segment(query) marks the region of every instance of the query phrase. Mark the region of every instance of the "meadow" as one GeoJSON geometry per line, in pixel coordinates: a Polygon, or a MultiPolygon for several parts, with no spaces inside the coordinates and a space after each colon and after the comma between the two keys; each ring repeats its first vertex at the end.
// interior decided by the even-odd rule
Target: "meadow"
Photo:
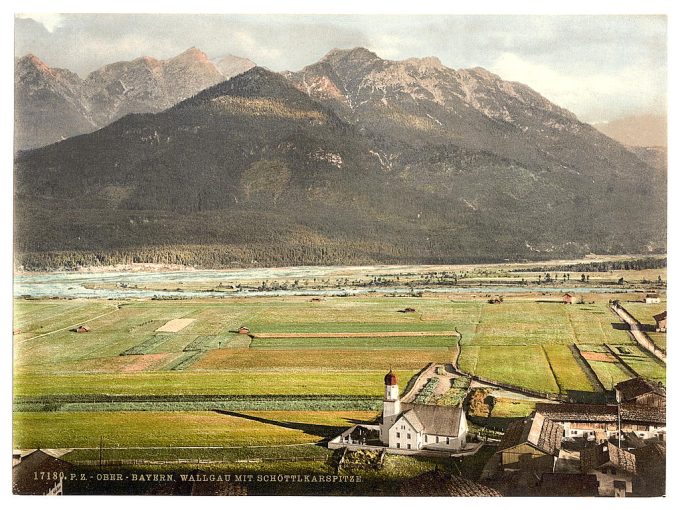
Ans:
{"type": "MultiPolygon", "coordinates": [[[[16,299],[14,333],[15,447],[93,447],[102,435],[106,444],[143,447],[229,445],[237,447],[315,443],[359,420],[372,420],[381,406],[384,373],[391,368],[397,373],[401,391],[428,362],[453,363],[460,342],[459,368],[475,375],[545,393],[596,392],[598,380],[606,389],[635,372],[664,381],[666,368],[638,349],[615,315],[608,308],[609,295],[587,295],[584,304],[563,305],[558,294],[528,293],[506,296],[502,303],[490,304],[486,294],[427,294],[422,297],[363,296],[322,298],[289,297],[171,300],[16,299]],[[175,332],[161,330],[166,323],[182,319],[183,327],[175,332]],[[81,324],[91,327],[87,334],[72,331],[81,324]],[[240,326],[250,327],[250,335],[237,334],[240,326]],[[598,354],[610,361],[597,361],[598,354]]],[[[494,414],[500,417],[527,411],[531,406],[500,403],[494,414]]]]}

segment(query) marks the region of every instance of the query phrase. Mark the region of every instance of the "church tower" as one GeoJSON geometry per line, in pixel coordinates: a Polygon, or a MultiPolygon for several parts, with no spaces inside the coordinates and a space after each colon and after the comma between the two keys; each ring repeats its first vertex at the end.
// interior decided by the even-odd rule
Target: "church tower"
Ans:
{"type": "Polygon", "coordinates": [[[386,374],[384,378],[385,386],[385,391],[383,405],[382,423],[380,429],[380,437],[383,444],[389,444],[389,430],[401,413],[401,404],[399,394],[399,390],[396,376],[390,368],[390,372],[386,374]]]}

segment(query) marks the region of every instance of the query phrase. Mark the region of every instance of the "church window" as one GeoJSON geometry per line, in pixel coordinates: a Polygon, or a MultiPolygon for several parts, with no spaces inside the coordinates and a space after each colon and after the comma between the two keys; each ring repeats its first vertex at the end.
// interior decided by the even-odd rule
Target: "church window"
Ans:
{"type": "Polygon", "coordinates": [[[411,439],[411,435],[409,432],[407,435],[407,439],[411,439]]]}

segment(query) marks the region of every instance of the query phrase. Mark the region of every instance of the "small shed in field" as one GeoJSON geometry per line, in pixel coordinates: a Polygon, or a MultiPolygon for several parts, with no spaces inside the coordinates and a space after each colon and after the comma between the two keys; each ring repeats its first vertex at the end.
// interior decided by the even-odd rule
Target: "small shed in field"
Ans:
{"type": "Polygon", "coordinates": [[[562,298],[563,303],[566,304],[574,304],[575,300],[575,296],[569,293],[565,293],[562,298]]]}
{"type": "Polygon", "coordinates": [[[238,329],[238,333],[241,334],[249,334],[250,330],[247,326],[242,326],[238,329]]]}
{"type": "Polygon", "coordinates": [[[667,330],[667,311],[664,311],[661,313],[653,316],[656,322],[656,332],[666,332],[667,330]]]}
{"type": "Polygon", "coordinates": [[[89,326],[85,325],[79,325],[75,330],[76,333],[85,333],[90,332],[91,328],[89,326]]]}

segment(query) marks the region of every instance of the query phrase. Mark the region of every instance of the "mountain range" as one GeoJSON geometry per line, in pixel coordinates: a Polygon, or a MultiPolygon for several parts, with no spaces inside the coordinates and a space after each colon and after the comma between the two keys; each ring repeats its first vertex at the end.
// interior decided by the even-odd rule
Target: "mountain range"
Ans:
{"type": "Polygon", "coordinates": [[[107,65],[91,73],[83,79],[68,70],[50,67],[34,55],[27,55],[15,61],[15,145],[17,149],[40,147],[76,135],[91,132],[130,113],[155,112],[161,111],[208,87],[254,67],[254,63],[246,59],[228,55],[214,62],[198,49],[192,48],[175,57],[165,61],[145,56],[128,62],[119,62],[107,65]]]}
{"type": "MultiPolygon", "coordinates": [[[[16,250],[20,264],[32,268],[124,261],[189,263],[209,267],[246,265],[405,263],[441,263],[541,259],[597,253],[657,252],[666,250],[665,170],[644,162],[637,155],[523,84],[508,82],[482,68],[453,70],[434,58],[389,61],[362,47],[349,50],[333,50],[319,61],[297,72],[276,73],[254,66],[224,82],[209,72],[189,76],[164,70],[163,77],[179,76],[186,87],[161,94],[154,112],[128,114],[94,132],[18,154],[15,163],[16,250]],[[191,88],[213,79],[220,82],[192,95],[191,88]]],[[[95,103],[112,117],[141,106],[131,100],[117,102],[108,98],[95,103]]],[[[184,53],[181,69],[209,69],[199,51],[184,53]]],[[[77,82],[66,70],[56,73],[64,83],[77,82]]],[[[108,76],[125,74],[100,71],[98,83],[111,82],[108,76]]]]}

